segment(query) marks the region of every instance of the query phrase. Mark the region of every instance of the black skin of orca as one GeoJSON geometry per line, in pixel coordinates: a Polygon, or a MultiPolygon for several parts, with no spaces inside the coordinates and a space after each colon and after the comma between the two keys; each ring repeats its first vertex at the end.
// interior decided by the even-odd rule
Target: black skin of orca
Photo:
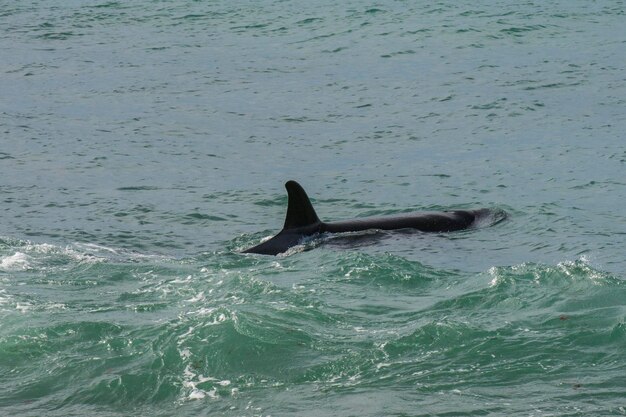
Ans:
{"type": "Polygon", "coordinates": [[[300,243],[303,238],[324,233],[334,233],[355,232],[369,230],[389,230],[412,229],[424,232],[450,232],[466,229],[472,226],[477,219],[490,213],[489,209],[447,211],[439,212],[424,212],[410,213],[398,216],[369,217],[335,222],[322,222],[318,217],[304,189],[296,181],[289,181],[285,184],[288,194],[288,205],[286,217],[283,229],[277,235],[266,241],[242,252],[269,255],[277,255],[300,243]]]}

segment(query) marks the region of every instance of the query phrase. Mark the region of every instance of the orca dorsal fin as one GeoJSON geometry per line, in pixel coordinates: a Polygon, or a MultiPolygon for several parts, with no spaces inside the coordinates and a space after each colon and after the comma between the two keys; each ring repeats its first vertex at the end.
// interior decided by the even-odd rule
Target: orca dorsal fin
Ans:
{"type": "Polygon", "coordinates": [[[320,221],[305,191],[296,181],[290,180],[285,184],[288,194],[288,205],[286,217],[283,230],[297,228],[314,224],[320,222],[320,221]]]}

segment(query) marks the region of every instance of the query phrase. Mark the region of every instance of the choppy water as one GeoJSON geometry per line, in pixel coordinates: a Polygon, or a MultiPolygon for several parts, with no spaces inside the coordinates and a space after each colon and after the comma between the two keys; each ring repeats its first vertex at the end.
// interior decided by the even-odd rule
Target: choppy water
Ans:
{"type": "Polygon", "coordinates": [[[305,416],[522,415],[626,415],[626,213],[625,209],[626,33],[624,1],[471,2],[133,1],[0,2],[0,415],[40,416],[301,415],[305,416]],[[300,180],[323,220],[448,208],[492,207],[508,212],[508,219],[493,226],[444,235],[382,234],[308,242],[307,250],[280,257],[244,256],[237,252],[276,232],[282,225],[286,202],[283,182],[300,180]]]}

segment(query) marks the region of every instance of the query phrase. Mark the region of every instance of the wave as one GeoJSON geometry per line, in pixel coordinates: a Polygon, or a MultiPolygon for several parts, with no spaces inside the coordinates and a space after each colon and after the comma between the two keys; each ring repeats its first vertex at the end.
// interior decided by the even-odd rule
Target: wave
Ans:
{"type": "MultiPolygon", "coordinates": [[[[283,398],[286,403],[339,405],[353,393],[384,393],[406,407],[406,398],[434,398],[448,392],[448,407],[461,407],[466,398],[473,398],[476,410],[525,412],[527,404],[517,400],[507,409],[500,398],[515,387],[527,398],[564,398],[588,411],[590,404],[613,411],[623,396],[611,388],[624,372],[626,335],[625,287],[623,278],[596,268],[583,258],[551,265],[530,263],[493,267],[480,273],[437,268],[392,254],[371,255],[352,251],[316,251],[286,258],[251,258],[227,252],[205,253],[179,259],[137,254],[85,243],[63,247],[4,239],[0,249],[0,312],[4,320],[0,336],[0,366],[13,370],[14,379],[0,378],[0,403],[16,413],[28,412],[29,400],[60,413],[80,409],[95,414],[104,408],[122,413],[130,407],[165,416],[177,407],[191,414],[199,410],[226,415],[270,413],[273,408],[264,399],[298,391],[305,399],[283,398]]],[[[559,414],[567,409],[551,401],[548,411],[559,414]]],[[[426,409],[442,411],[441,404],[425,403],[426,409]]],[[[372,403],[367,415],[384,410],[372,403]]]]}

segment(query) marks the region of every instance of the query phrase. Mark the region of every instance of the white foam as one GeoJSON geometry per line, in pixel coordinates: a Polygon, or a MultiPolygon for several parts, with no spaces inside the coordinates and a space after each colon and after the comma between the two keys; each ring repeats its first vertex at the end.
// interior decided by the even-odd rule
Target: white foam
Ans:
{"type": "Polygon", "coordinates": [[[0,261],[0,269],[7,271],[29,270],[31,266],[30,263],[30,257],[24,253],[20,252],[16,252],[14,255],[3,257],[0,261]]]}
{"type": "Polygon", "coordinates": [[[78,243],[74,244],[79,248],[86,248],[87,250],[108,252],[113,254],[117,254],[119,253],[116,249],[107,247],[106,246],[90,243],[78,243]]]}
{"type": "Polygon", "coordinates": [[[86,263],[95,263],[103,261],[104,258],[80,250],[80,248],[76,249],[70,246],[66,246],[65,248],[46,243],[38,244],[27,243],[27,244],[23,246],[23,250],[28,254],[37,257],[40,255],[59,255],[68,257],[74,261],[86,263]]]}
{"type": "Polygon", "coordinates": [[[205,298],[204,293],[202,290],[201,292],[192,297],[192,298],[185,300],[187,302],[194,302],[203,301],[205,298]]]}
{"type": "Polygon", "coordinates": [[[191,352],[189,351],[190,350],[186,348],[180,351],[179,352],[179,353],[182,359],[187,359],[191,356],[191,352]]]}
{"type": "Polygon", "coordinates": [[[183,387],[190,389],[190,393],[186,396],[189,400],[196,400],[203,399],[208,396],[213,399],[219,398],[216,387],[213,387],[208,391],[197,387],[197,385],[207,382],[217,381],[217,385],[225,386],[230,385],[230,381],[219,381],[215,378],[196,374],[191,369],[189,364],[184,371],[184,378],[182,382],[183,387]]]}
{"type": "Polygon", "coordinates": [[[16,309],[17,310],[23,313],[26,313],[27,311],[32,310],[33,306],[32,304],[27,302],[23,303],[17,302],[15,307],[16,309]]]}
{"type": "Polygon", "coordinates": [[[204,391],[199,390],[194,388],[190,394],[188,396],[189,399],[193,400],[197,400],[205,398],[206,395],[205,395],[204,391]]]}

